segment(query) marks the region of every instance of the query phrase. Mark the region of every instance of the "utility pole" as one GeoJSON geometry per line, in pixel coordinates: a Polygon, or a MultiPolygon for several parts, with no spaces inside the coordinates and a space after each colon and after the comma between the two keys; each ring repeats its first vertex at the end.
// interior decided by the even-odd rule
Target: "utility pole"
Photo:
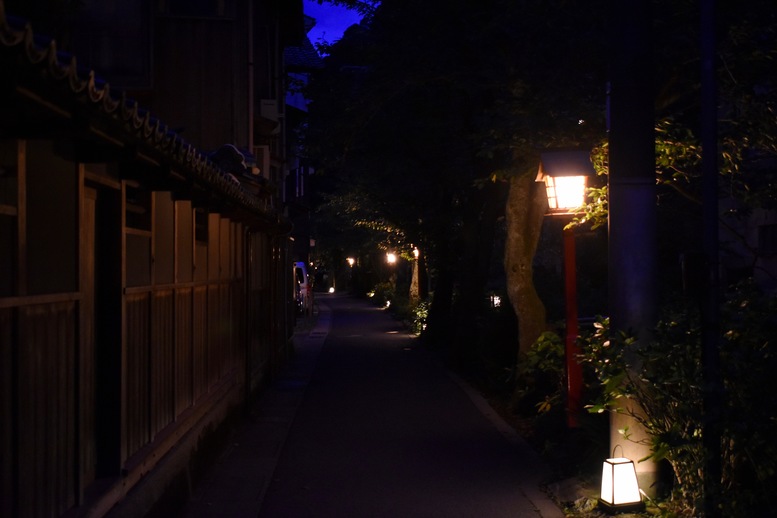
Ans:
{"type": "MultiPolygon", "coordinates": [[[[651,2],[647,0],[612,0],[609,5],[610,21],[609,162],[609,306],[612,330],[634,332],[638,340],[636,347],[649,341],[656,321],[656,220],[654,112],[652,46],[651,27],[652,23],[651,2]]],[[[610,430],[611,449],[620,444],[625,456],[635,461],[650,455],[650,448],[634,441],[648,437],[638,422],[627,413],[642,411],[638,407],[632,406],[612,415],[610,430]],[[617,430],[629,427],[632,440],[625,439],[617,430]]],[[[653,461],[635,463],[640,487],[647,491],[657,479],[657,467],[653,461]]]]}
{"type": "Polygon", "coordinates": [[[720,516],[719,501],[722,469],[721,462],[720,424],[722,384],[719,347],[720,343],[719,307],[720,295],[718,248],[718,178],[716,48],[715,28],[716,0],[701,0],[701,127],[703,190],[703,239],[706,279],[701,306],[702,324],[703,410],[703,439],[704,455],[703,478],[704,500],[704,517],[713,518],[720,516]]]}

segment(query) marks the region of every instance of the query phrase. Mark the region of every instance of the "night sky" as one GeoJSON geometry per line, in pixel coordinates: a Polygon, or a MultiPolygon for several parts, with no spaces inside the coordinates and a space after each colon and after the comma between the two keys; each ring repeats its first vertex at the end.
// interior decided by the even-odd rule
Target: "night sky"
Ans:
{"type": "Polygon", "coordinates": [[[339,40],[345,30],[350,26],[360,21],[360,15],[355,11],[325,3],[320,5],[314,0],[305,0],[304,5],[304,13],[316,19],[316,25],[308,34],[310,41],[314,43],[318,42],[322,39],[329,43],[333,43],[339,40]]]}

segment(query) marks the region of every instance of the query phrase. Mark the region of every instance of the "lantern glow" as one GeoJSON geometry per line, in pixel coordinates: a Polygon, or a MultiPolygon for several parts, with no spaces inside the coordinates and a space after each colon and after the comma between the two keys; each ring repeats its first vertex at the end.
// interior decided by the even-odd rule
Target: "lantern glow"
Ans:
{"type": "Polygon", "coordinates": [[[596,175],[588,152],[575,150],[571,151],[557,150],[541,152],[540,164],[536,182],[545,182],[549,208],[551,212],[560,213],[569,213],[583,206],[586,199],[587,177],[596,175]]]}
{"type": "Polygon", "coordinates": [[[607,458],[603,464],[601,489],[599,501],[599,506],[607,512],[637,511],[644,508],[637,480],[636,471],[633,461],[623,457],[607,458]]]}
{"type": "Polygon", "coordinates": [[[577,176],[555,177],[547,176],[545,179],[549,208],[552,210],[572,210],[582,206],[585,202],[586,180],[586,176],[577,176]]]}

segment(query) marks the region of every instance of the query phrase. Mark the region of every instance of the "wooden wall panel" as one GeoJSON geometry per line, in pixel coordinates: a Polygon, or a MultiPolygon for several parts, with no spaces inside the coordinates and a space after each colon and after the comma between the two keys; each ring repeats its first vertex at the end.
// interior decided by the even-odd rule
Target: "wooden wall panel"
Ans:
{"type": "Polygon", "coordinates": [[[175,233],[175,206],[171,194],[167,192],[154,192],[153,257],[154,284],[169,284],[175,282],[175,250],[176,246],[175,233]]]}
{"type": "Polygon", "coordinates": [[[243,362],[245,357],[243,353],[245,345],[245,323],[246,321],[244,313],[245,309],[244,293],[240,282],[232,282],[229,287],[229,293],[231,304],[232,317],[231,318],[232,323],[231,330],[232,335],[231,339],[232,345],[231,349],[232,353],[232,361],[233,365],[238,366],[243,362]]]}
{"type": "Polygon", "coordinates": [[[151,339],[151,377],[150,381],[151,397],[151,428],[152,436],[174,421],[174,354],[175,350],[174,335],[174,293],[172,289],[154,291],[152,302],[151,339]]]}
{"type": "Polygon", "coordinates": [[[16,394],[13,382],[13,374],[14,370],[12,349],[13,345],[12,341],[14,316],[16,310],[9,308],[0,310],[0,516],[11,516],[12,502],[15,497],[13,493],[13,477],[15,470],[14,466],[13,453],[16,449],[13,439],[13,426],[14,421],[12,401],[16,394]]]}
{"type": "Polygon", "coordinates": [[[95,320],[96,274],[95,263],[97,190],[85,187],[83,197],[81,231],[80,291],[82,295],[79,305],[80,321],[79,336],[79,418],[80,470],[79,493],[96,478],[97,455],[96,446],[96,374],[96,333],[95,320]]]}
{"type": "Polygon", "coordinates": [[[58,516],[75,504],[76,488],[76,423],[75,406],[76,394],[75,371],[77,314],[74,301],[28,306],[19,309],[19,342],[18,361],[18,439],[19,477],[18,500],[20,516],[58,516]]]}
{"type": "Polygon", "coordinates": [[[208,267],[208,279],[212,281],[219,279],[221,270],[220,257],[220,231],[221,227],[219,214],[215,213],[208,213],[208,249],[207,253],[208,267]]]}
{"type": "Polygon", "coordinates": [[[143,292],[126,296],[126,327],[127,331],[125,359],[125,366],[126,390],[123,403],[126,409],[125,418],[123,425],[123,433],[126,456],[130,456],[150,441],[149,404],[149,381],[150,365],[149,361],[150,299],[150,292],[143,292]]]}
{"type": "Polygon", "coordinates": [[[207,288],[208,312],[207,316],[208,322],[208,333],[207,356],[208,360],[207,373],[207,380],[208,386],[215,384],[220,378],[222,366],[222,337],[223,333],[222,326],[222,305],[220,299],[220,292],[218,284],[210,284],[207,288]]]}
{"type": "Polygon", "coordinates": [[[176,211],[176,247],[175,251],[176,259],[176,282],[191,282],[193,278],[194,252],[194,225],[191,201],[175,201],[176,211]]]}
{"type": "Polygon", "coordinates": [[[176,326],[175,331],[175,347],[176,351],[175,370],[175,399],[176,403],[175,408],[176,416],[188,408],[193,404],[193,330],[194,322],[192,317],[193,305],[193,288],[182,288],[176,290],[175,311],[176,326]]]}
{"type": "Polygon", "coordinates": [[[220,268],[220,278],[223,280],[228,280],[234,275],[232,257],[232,249],[233,227],[229,219],[223,217],[220,221],[220,231],[219,252],[220,256],[219,260],[220,268]]]}
{"type": "Polygon", "coordinates": [[[221,320],[220,332],[221,344],[221,369],[220,373],[221,377],[234,368],[234,356],[233,352],[234,346],[234,327],[233,312],[230,294],[229,283],[225,282],[220,284],[219,288],[219,292],[221,320]]]}
{"type": "Polygon", "coordinates": [[[202,395],[206,393],[208,388],[207,379],[207,355],[208,337],[207,333],[208,327],[208,307],[207,286],[198,286],[194,288],[193,307],[193,379],[194,395],[195,401],[202,395]]]}

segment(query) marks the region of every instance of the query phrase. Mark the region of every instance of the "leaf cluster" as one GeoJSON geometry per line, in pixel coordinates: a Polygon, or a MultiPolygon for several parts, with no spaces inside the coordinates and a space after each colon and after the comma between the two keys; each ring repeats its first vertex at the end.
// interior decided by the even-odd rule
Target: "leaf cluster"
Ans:
{"type": "MultiPolygon", "coordinates": [[[[656,460],[667,459],[672,465],[675,476],[675,506],[691,510],[699,509],[702,497],[704,454],[703,444],[703,377],[701,355],[701,331],[697,312],[684,304],[667,307],[650,343],[636,347],[634,338],[625,333],[611,334],[608,319],[601,319],[595,332],[584,339],[583,363],[597,375],[601,391],[598,401],[588,406],[591,412],[622,411],[618,399],[633,398],[646,413],[632,416],[645,427],[651,438],[652,457],[656,460]]],[[[776,504],[768,488],[777,483],[777,449],[773,440],[777,430],[777,403],[765,395],[777,389],[773,373],[777,366],[773,330],[777,298],[762,292],[750,283],[743,283],[732,290],[723,309],[721,324],[724,331],[720,345],[723,387],[720,430],[723,470],[724,516],[754,516],[776,504]]]]}
{"type": "Polygon", "coordinates": [[[516,385],[514,394],[516,410],[529,414],[531,407],[540,414],[549,412],[563,403],[565,367],[564,362],[565,355],[563,342],[556,333],[549,331],[542,334],[527,352],[520,357],[515,371],[516,385]]]}

